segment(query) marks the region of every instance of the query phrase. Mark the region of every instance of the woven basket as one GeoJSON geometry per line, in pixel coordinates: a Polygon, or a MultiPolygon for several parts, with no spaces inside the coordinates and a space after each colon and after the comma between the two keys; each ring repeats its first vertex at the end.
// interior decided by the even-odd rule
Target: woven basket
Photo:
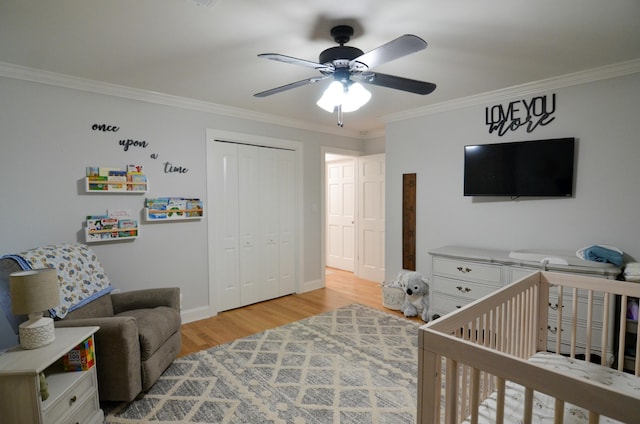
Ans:
{"type": "Polygon", "coordinates": [[[404,301],[405,295],[404,291],[401,287],[383,286],[382,289],[382,300],[383,306],[389,309],[396,310],[400,310],[402,305],[404,301]]]}

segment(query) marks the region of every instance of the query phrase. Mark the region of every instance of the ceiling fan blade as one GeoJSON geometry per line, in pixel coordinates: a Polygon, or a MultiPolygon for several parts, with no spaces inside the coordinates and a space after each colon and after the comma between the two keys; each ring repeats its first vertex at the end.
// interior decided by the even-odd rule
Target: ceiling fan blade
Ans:
{"type": "Polygon", "coordinates": [[[275,88],[258,93],[254,94],[254,97],[265,97],[282,92],[295,88],[320,81],[325,79],[329,77],[329,75],[324,76],[320,76],[307,79],[299,81],[275,88]]]}
{"type": "Polygon", "coordinates": [[[421,50],[425,49],[427,45],[426,41],[419,37],[411,34],[406,34],[372,50],[354,59],[350,62],[350,66],[356,68],[364,66],[369,69],[421,50]]]}
{"type": "Polygon", "coordinates": [[[302,59],[292,57],[279,54],[271,53],[265,53],[263,54],[259,54],[258,57],[268,59],[285,63],[297,65],[319,70],[322,71],[326,70],[327,71],[333,70],[333,66],[326,65],[315,62],[309,61],[302,59]]]}
{"type": "Polygon", "coordinates": [[[366,74],[363,74],[358,80],[364,83],[405,91],[417,94],[424,95],[431,93],[436,89],[436,84],[433,83],[416,80],[390,75],[378,73],[370,73],[366,74]]]}

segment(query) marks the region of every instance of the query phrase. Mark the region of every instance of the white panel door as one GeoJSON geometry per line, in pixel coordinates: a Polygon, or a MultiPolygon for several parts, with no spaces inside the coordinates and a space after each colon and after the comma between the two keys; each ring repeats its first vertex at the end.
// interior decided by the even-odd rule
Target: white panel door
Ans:
{"type": "Polygon", "coordinates": [[[293,293],[296,289],[298,208],[296,193],[298,188],[297,169],[297,155],[295,151],[224,142],[213,142],[208,150],[208,158],[211,211],[209,217],[214,230],[210,233],[212,238],[211,279],[214,283],[215,302],[218,311],[228,310],[293,293]]]}
{"type": "Polygon", "coordinates": [[[358,277],[379,282],[384,280],[385,271],[384,267],[385,217],[384,201],[385,197],[385,158],[384,154],[362,157],[358,159],[358,184],[359,188],[358,205],[358,277]]]}
{"type": "Polygon", "coordinates": [[[327,162],[326,167],[327,191],[326,196],[327,217],[326,240],[326,262],[327,266],[353,272],[355,268],[355,196],[356,192],[355,177],[356,159],[346,159],[342,160],[327,162]]]}
{"type": "Polygon", "coordinates": [[[279,150],[278,155],[278,168],[279,172],[278,176],[279,220],[279,284],[280,296],[294,293],[296,289],[295,277],[296,263],[296,230],[297,226],[296,179],[296,156],[294,151],[286,150],[279,150]]]}
{"type": "Polygon", "coordinates": [[[261,300],[271,299],[280,296],[279,285],[279,218],[278,177],[278,150],[268,148],[260,148],[260,177],[257,185],[259,190],[258,196],[260,203],[253,212],[260,222],[260,258],[259,293],[261,300]]]}
{"type": "Polygon", "coordinates": [[[215,217],[210,224],[214,226],[213,241],[214,251],[210,253],[213,257],[213,277],[216,284],[216,302],[218,311],[240,307],[239,252],[238,223],[238,156],[237,145],[216,142],[211,144],[212,148],[208,151],[211,177],[209,182],[212,186],[213,197],[217,205],[215,217]]]}
{"type": "Polygon", "coordinates": [[[239,182],[238,214],[239,218],[239,268],[241,300],[239,307],[262,301],[260,280],[262,272],[259,266],[262,262],[260,256],[260,213],[262,209],[260,203],[260,161],[259,146],[237,145],[239,160],[238,178],[239,182]]]}

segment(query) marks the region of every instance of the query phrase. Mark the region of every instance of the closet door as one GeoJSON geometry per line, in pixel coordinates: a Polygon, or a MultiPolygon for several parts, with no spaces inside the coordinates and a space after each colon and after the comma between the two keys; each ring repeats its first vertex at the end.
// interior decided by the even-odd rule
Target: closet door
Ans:
{"type": "Polygon", "coordinates": [[[279,243],[279,296],[295,293],[296,248],[297,223],[296,182],[296,171],[295,152],[287,150],[278,150],[278,204],[279,208],[278,219],[279,243]]]}
{"type": "Polygon", "coordinates": [[[239,223],[238,227],[239,235],[239,268],[240,290],[240,302],[239,307],[265,300],[261,292],[262,290],[260,280],[262,274],[261,257],[261,238],[260,234],[261,222],[260,214],[262,210],[260,188],[260,148],[255,146],[237,145],[239,161],[238,174],[238,213],[239,223]]]}
{"type": "Polygon", "coordinates": [[[213,199],[215,199],[215,215],[209,224],[214,226],[213,240],[214,251],[210,253],[213,257],[213,278],[215,282],[216,304],[218,310],[227,310],[240,306],[239,249],[238,227],[239,223],[238,202],[239,189],[238,184],[238,151],[237,146],[232,144],[215,142],[212,146],[212,153],[209,182],[212,186],[213,199]]]}
{"type": "Polygon", "coordinates": [[[280,209],[278,191],[278,164],[278,150],[269,148],[260,148],[260,179],[258,184],[260,204],[255,210],[255,216],[259,217],[261,234],[260,247],[261,252],[260,257],[261,262],[260,289],[261,300],[271,299],[280,296],[279,281],[279,217],[280,209]]]}
{"type": "Polygon", "coordinates": [[[297,204],[296,200],[297,178],[297,157],[294,151],[223,142],[214,142],[213,155],[211,162],[212,206],[216,213],[210,216],[214,229],[212,278],[215,288],[217,311],[224,311],[274,298],[295,292],[296,280],[297,204]]]}

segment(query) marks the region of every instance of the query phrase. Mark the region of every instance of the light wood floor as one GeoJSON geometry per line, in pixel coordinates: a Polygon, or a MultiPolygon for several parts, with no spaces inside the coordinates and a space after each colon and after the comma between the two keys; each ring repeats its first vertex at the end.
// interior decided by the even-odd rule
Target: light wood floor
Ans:
{"type": "Polygon", "coordinates": [[[382,304],[381,287],[379,283],[357,278],[351,273],[335,269],[327,269],[325,288],[302,294],[294,294],[220,313],[214,317],[182,325],[182,345],[181,356],[202,350],[240,338],[354,303],[358,303],[402,316],[400,312],[385,308],[382,304]]]}

